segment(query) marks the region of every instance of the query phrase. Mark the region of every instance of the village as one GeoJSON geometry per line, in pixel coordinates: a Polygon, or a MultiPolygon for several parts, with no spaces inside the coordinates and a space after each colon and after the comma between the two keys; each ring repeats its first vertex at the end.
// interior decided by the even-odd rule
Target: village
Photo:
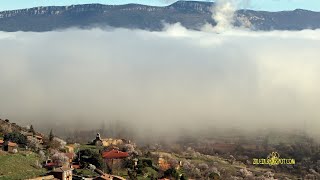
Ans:
{"type": "Polygon", "coordinates": [[[318,165],[311,161],[308,167],[303,168],[301,163],[297,162],[300,167],[299,172],[296,172],[295,166],[283,168],[265,166],[261,167],[253,166],[251,156],[258,156],[262,152],[268,152],[276,150],[274,146],[268,144],[267,140],[260,138],[254,143],[235,138],[220,138],[195,141],[186,139],[177,143],[165,144],[167,143],[159,144],[158,143],[139,146],[130,140],[117,138],[104,137],[98,132],[91,139],[88,143],[67,142],[56,136],[52,130],[47,134],[36,132],[34,126],[22,127],[9,121],[0,119],[0,179],[59,180],[85,179],[100,180],[120,180],[161,179],[165,180],[186,179],[257,179],[261,180],[284,179],[298,179],[298,174],[303,173],[305,179],[315,179],[319,178],[319,168],[320,163],[318,159],[318,165]],[[241,146],[236,142],[241,142],[241,146]]]}
{"type": "MultiPolygon", "coordinates": [[[[14,123],[10,123],[9,120],[0,120],[1,129],[0,144],[0,156],[18,156],[22,155],[28,157],[37,157],[33,166],[40,171],[35,173],[43,176],[25,178],[30,180],[51,179],[69,180],[74,179],[107,179],[124,180],[125,178],[118,176],[105,173],[93,164],[97,165],[101,168],[106,167],[111,173],[113,167],[122,163],[126,159],[132,158],[132,155],[127,152],[123,152],[119,150],[119,146],[131,145],[130,142],[123,139],[102,139],[98,133],[97,136],[92,142],[82,146],[79,144],[68,144],[63,140],[54,136],[52,132],[47,136],[34,131],[33,127],[23,128],[14,123]],[[103,149],[107,147],[109,149],[103,149]]],[[[6,168],[2,163],[0,170],[0,179],[19,179],[25,177],[18,177],[4,176],[2,170],[6,168]]],[[[15,168],[11,174],[15,174],[15,168]]],[[[30,176],[34,176],[31,173],[30,176]]]]}

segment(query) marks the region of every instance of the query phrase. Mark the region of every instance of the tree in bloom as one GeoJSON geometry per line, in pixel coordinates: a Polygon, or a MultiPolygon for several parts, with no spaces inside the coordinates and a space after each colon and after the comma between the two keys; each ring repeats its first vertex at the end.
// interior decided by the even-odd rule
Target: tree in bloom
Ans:
{"type": "Polygon", "coordinates": [[[57,152],[52,156],[51,160],[52,158],[53,163],[54,163],[59,166],[61,166],[65,165],[69,162],[69,158],[63,153],[57,152]]]}

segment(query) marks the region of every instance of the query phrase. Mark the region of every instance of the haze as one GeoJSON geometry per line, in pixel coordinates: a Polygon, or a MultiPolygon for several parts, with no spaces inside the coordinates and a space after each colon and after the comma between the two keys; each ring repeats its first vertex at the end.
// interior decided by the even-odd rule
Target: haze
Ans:
{"type": "Polygon", "coordinates": [[[305,130],[314,135],[319,132],[320,78],[319,67],[320,31],[307,30],[298,32],[253,32],[242,30],[232,30],[219,34],[210,32],[190,31],[177,24],[169,25],[161,32],[151,32],[140,30],[116,29],[97,29],[85,30],[73,29],[43,33],[21,32],[12,33],[0,32],[1,59],[0,64],[0,100],[1,117],[23,124],[33,124],[38,128],[50,125],[69,130],[77,128],[84,129],[96,128],[103,123],[120,120],[136,131],[154,133],[170,133],[182,128],[197,131],[204,127],[227,128],[233,127],[246,130],[276,128],[286,130],[305,130]]]}

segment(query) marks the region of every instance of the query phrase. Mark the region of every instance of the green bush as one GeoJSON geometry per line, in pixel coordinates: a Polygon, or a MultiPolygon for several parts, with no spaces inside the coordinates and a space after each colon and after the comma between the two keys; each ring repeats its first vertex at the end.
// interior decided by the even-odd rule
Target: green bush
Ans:
{"type": "Polygon", "coordinates": [[[6,140],[16,143],[20,145],[27,145],[28,141],[27,143],[27,139],[26,136],[25,136],[22,134],[18,132],[11,132],[13,133],[9,133],[4,136],[4,140],[6,140]]]}
{"type": "Polygon", "coordinates": [[[179,177],[179,173],[175,168],[171,168],[169,169],[164,172],[164,176],[167,177],[171,177],[177,179],[181,178],[179,177]]]}
{"type": "Polygon", "coordinates": [[[80,159],[82,163],[90,164],[94,165],[98,168],[100,169],[104,169],[104,164],[103,160],[101,156],[97,150],[89,149],[83,149],[85,150],[80,150],[80,159]]]}
{"type": "Polygon", "coordinates": [[[153,165],[153,163],[151,159],[147,158],[143,159],[141,159],[141,160],[144,165],[144,166],[148,167],[152,167],[153,165]]]}

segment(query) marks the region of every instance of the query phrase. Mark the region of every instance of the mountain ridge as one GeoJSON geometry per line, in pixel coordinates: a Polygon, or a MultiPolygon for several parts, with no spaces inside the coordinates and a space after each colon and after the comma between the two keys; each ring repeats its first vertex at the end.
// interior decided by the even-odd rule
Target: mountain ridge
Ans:
{"type": "MultiPolygon", "coordinates": [[[[179,1],[167,6],[152,6],[137,4],[114,5],[94,4],[87,4],[64,6],[43,6],[31,8],[5,11],[0,11],[0,31],[6,31],[10,32],[19,31],[32,31],[41,32],[74,27],[82,28],[95,27],[102,27],[109,26],[119,28],[133,28],[157,31],[162,30],[164,26],[163,22],[172,24],[179,22],[187,28],[198,30],[206,23],[210,23],[214,26],[217,23],[211,18],[212,14],[212,8],[215,4],[211,2],[187,1],[179,1]]],[[[315,29],[320,28],[320,12],[301,9],[297,9],[292,11],[281,11],[273,12],[242,9],[235,12],[235,26],[241,26],[245,24],[255,30],[262,30],[266,31],[273,30],[292,30],[315,29]]]]}

